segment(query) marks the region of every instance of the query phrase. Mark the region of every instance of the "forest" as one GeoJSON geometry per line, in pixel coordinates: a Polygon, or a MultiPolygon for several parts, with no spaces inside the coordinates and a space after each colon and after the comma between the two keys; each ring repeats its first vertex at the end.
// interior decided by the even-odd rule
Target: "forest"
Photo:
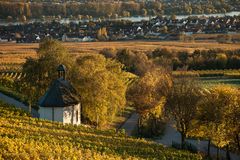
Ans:
{"type": "Polygon", "coordinates": [[[146,16],[167,15],[171,15],[175,14],[180,15],[203,14],[218,13],[224,13],[232,11],[239,11],[240,1],[238,0],[227,0],[229,1],[221,0],[195,1],[171,1],[171,3],[168,1],[120,1],[116,2],[108,1],[89,1],[85,2],[73,1],[64,1],[66,2],[58,1],[27,1],[27,3],[20,1],[10,1],[0,0],[0,18],[5,19],[18,19],[20,20],[26,18],[28,19],[33,18],[41,18],[44,16],[48,16],[69,17],[67,18],[75,17],[79,18],[86,17],[90,16],[96,18],[96,17],[115,18],[121,16],[125,17],[132,16],[146,16]]]}

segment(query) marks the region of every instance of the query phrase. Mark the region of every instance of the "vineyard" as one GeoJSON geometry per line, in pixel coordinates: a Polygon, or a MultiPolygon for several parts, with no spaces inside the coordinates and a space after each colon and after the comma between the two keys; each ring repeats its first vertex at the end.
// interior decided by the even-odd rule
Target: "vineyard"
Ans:
{"type": "MultiPolygon", "coordinates": [[[[185,72],[184,74],[188,76],[205,77],[218,77],[235,78],[240,78],[240,70],[238,69],[233,70],[229,69],[230,70],[194,70],[185,72]]],[[[177,77],[177,76],[181,76],[182,75],[182,71],[173,71],[173,75],[177,77]]]]}
{"type": "Polygon", "coordinates": [[[9,78],[15,80],[21,79],[21,78],[25,76],[26,75],[21,72],[13,72],[9,71],[11,72],[0,72],[0,79],[9,78]]]}
{"type": "MultiPolygon", "coordinates": [[[[236,70],[238,69],[234,70],[205,70],[187,71],[185,74],[189,76],[204,77],[217,77],[234,78],[240,78],[240,70],[236,70]]],[[[15,80],[22,79],[20,78],[27,76],[21,72],[17,71],[0,71],[0,79],[8,78],[10,79],[15,80]]],[[[182,74],[182,72],[180,71],[173,71],[173,76],[181,76],[182,74]]]]}
{"type": "Polygon", "coordinates": [[[195,71],[189,71],[185,72],[181,71],[173,71],[173,73],[172,73],[174,77],[179,77],[185,75],[185,76],[194,77],[198,78],[202,83],[203,87],[212,87],[216,85],[222,84],[223,85],[229,85],[235,87],[240,87],[240,70],[197,70],[195,71]]]}
{"type": "Polygon", "coordinates": [[[51,123],[53,122],[38,119],[30,118],[28,114],[21,110],[0,102],[0,159],[193,159],[202,159],[201,155],[197,154],[193,154],[186,151],[180,151],[169,148],[170,149],[165,148],[162,146],[153,142],[147,141],[143,139],[130,138],[125,136],[124,132],[117,133],[113,130],[103,131],[84,126],[63,125],[60,123],[51,123]]]}

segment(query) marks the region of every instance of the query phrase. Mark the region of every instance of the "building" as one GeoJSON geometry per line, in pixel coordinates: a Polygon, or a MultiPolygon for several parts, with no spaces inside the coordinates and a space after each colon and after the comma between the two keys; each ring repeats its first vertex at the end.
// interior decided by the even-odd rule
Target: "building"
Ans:
{"type": "Polygon", "coordinates": [[[79,97],[76,91],[70,83],[70,82],[66,80],[66,68],[64,65],[60,65],[57,70],[58,72],[58,79],[52,82],[51,86],[49,88],[45,94],[39,101],[39,110],[40,118],[49,120],[53,121],[62,122],[65,124],[67,123],[74,124],[78,125],[81,124],[81,106],[79,101],[79,97]]]}

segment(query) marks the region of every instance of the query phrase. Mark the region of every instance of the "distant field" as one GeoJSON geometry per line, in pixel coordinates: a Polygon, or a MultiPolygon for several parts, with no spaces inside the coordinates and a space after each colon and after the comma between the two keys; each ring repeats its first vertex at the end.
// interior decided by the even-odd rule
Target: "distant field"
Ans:
{"type": "MultiPolygon", "coordinates": [[[[153,50],[157,48],[167,48],[171,50],[178,51],[183,51],[192,52],[197,49],[202,50],[214,49],[218,49],[231,50],[240,49],[240,44],[220,44],[216,42],[205,42],[207,41],[201,42],[180,42],[166,41],[162,42],[156,41],[123,41],[121,42],[81,42],[63,43],[68,49],[72,54],[91,53],[97,53],[101,50],[105,48],[114,48],[118,49],[123,48],[127,48],[132,50],[143,51],[149,51],[153,50]]],[[[19,64],[25,62],[25,57],[36,57],[36,51],[39,46],[37,43],[27,44],[5,43],[0,43],[0,64],[10,64],[8,63],[19,64]]]]}
{"type": "Polygon", "coordinates": [[[240,79],[232,79],[221,77],[201,77],[200,79],[203,83],[203,85],[207,87],[211,87],[217,85],[229,85],[231,86],[240,88],[240,79]]]}
{"type": "MultiPolygon", "coordinates": [[[[196,40],[201,40],[199,39],[206,40],[212,40],[216,41],[218,37],[218,36],[222,36],[227,34],[206,34],[202,33],[204,34],[193,34],[193,36],[195,39],[196,40]]],[[[240,34],[238,33],[234,33],[236,34],[230,34],[232,38],[232,40],[238,40],[239,42],[240,38],[240,34]]]]}
{"type": "MultiPolygon", "coordinates": [[[[202,70],[188,71],[185,73],[184,74],[187,76],[194,77],[198,77],[204,87],[212,87],[218,85],[229,85],[231,86],[240,88],[240,70],[236,69],[234,70],[230,69],[228,70],[202,70]]],[[[183,73],[181,71],[173,71],[173,76],[177,77],[182,76],[183,73]]]]}

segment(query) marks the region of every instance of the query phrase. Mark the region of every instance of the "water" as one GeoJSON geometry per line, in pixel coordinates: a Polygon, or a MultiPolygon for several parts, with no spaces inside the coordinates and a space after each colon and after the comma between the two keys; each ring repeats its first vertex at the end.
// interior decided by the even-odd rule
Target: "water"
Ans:
{"type": "MultiPolygon", "coordinates": [[[[230,12],[223,14],[224,13],[216,14],[201,14],[183,15],[177,15],[176,18],[179,19],[184,19],[190,17],[188,16],[205,17],[213,17],[211,16],[217,17],[232,16],[236,16],[240,15],[240,11],[232,11],[234,12],[230,12]]],[[[148,17],[138,16],[134,16],[136,17],[121,17],[114,19],[109,19],[112,20],[128,20],[134,22],[139,22],[143,20],[147,21],[148,20],[153,17],[146,16],[148,17]]],[[[63,19],[62,19],[58,22],[65,24],[65,23],[67,24],[71,22],[77,23],[80,22],[86,22],[89,20],[70,20],[69,18],[65,18],[63,19]]],[[[6,26],[10,24],[13,25],[23,24],[20,22],[16,22],[10,23],[5,20],[0,20],[0,25],[2,26],[6,26]]],[[[47,22],[39,19],[32,19],[28,21],[25,23],[42,22],[47,22]]],[[[97,19],[93,19],[93,21],[97,21],[99,19],[95,18],[97,19]]],[[[163,15],[169,17],[171,17],[168,15],[163,15]]]]}
{"type": "Polygon", "coordinates": [[[217,17],[232,16],[236,16],[240,15],[240,11],[232,11],[234,12],[230,12],[223,14],[224,13],[212,14],[199,14],[185,15],[177,15],[176,18],[179,19],[184,19],[189,17],[189,16],[204,17],[217,17]]]}

